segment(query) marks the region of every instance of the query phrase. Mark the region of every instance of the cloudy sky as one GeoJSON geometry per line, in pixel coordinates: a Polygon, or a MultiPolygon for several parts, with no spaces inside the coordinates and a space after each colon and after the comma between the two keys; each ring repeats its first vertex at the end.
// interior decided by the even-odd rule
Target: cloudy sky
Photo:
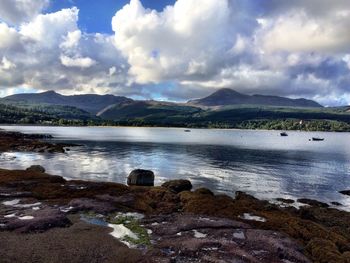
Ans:
{"type": "Polygon", "coordinates": [[[313,99],[325,105],[339,105],[350,104],[350,5],[348,0],[259,0],[98,0],[0,0],[0,96],[21,92],[38,92],[50,89],[65,94],[91,93],[124,95],[136,98],[150,98],[180,101],[203,96],[220,88],[228,87],[247,94],[269,94],[292,97],[304,97],[313,99]]]}

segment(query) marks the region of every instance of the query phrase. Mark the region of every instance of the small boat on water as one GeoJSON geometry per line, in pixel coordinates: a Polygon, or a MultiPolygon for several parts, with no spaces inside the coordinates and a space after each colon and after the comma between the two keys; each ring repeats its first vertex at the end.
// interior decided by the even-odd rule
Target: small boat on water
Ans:
{"type": "Polygon", "coordinates": [[[289,135],[285,132],[282,132],[281,131],[280,136],[285,137],[289,135]]]}
{"type": "Polygon", "coordinates": [[[191,132],[191,130],[184,130],[184,132],[191,132]]]}
{"type": "Polygon", "coordinates": [[[324,138],[314,137],[312,137],[312,141],[324,141],[324,138]]]}

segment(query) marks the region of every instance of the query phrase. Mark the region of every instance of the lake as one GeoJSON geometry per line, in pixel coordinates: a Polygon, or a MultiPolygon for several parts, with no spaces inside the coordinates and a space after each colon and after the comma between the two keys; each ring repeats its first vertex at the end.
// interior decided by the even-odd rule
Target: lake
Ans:
{"type": "Polygon", "coordinates": [[[207,129],[193,129],[189,132],[176,128],[87,127],[0,126],[4,129],[29,133],[44,133],[52,134],[56,141],[82,144],[78,147],[71,147],[69,152],[62,154],[21,153],[17,152],[0,154],[0,167],[8,169],[23,169],[33,164],[39,164],[45,167],[48,173],[61,175],[69,179],[79,179],[125,183],[127,175],[135,168],[152,169],[155,173],[157,186],[166,180],[182,178],[190,179],[195,187],[206,187],[216,192],[224,193],[233,196],[236,191],[244,191],[261,198],[270,200],[279,197],[295,199],[301,197],[311,198],[327,202],[336,201],[344,205],[341,209],[350,210],[350,197],[339,194],[340,190],[350,189],[350,133],[298,132],[288,132],[289,137],[281,137],[278,131],[225,130],[207,129]],[[308,141],[312,137],[321,137],[326,139],[320,142],[308,141]]]}

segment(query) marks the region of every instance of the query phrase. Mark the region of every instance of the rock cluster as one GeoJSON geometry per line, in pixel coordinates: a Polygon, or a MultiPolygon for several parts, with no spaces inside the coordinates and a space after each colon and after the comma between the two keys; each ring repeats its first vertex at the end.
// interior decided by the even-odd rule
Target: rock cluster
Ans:
{"type": "Polygon", "coordinates": [[[65,147],[70,146],[76,146],[78,145],[71,144],[53,143],[46,141],[42,141],[42,139],[48,139],[53,137],[51,135],[25,134],[17,132],[11,132],[0,130],[0,152],[11,151],[33,152],[48,153],[65,153],[65,147]]]}

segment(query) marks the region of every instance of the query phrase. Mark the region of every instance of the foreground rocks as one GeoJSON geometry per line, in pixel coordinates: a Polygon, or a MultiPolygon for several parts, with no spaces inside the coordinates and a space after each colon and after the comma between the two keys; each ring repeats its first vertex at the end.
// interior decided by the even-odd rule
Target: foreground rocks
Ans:
{"type": "Polygon", "coordinates": [[[298,209],[291,207],[280,207],[239,191],[234,199],[225,195],[216,195],[204,187],[190,192],[187,183],[168,183],[160,187],[127,186],[115,183],[103,183],[79,181],[68,181],[61,177],[47,174],[40,169],[18,170],[0,170],[0,262],[198,262],[350,262],[350,214],[346,212],[308,201],[309,205],[298,209]],[[129,237],[119,238],[120,231],[134,231],[140,238],[135,240],[129,237]],[[143,214],[144,218],[130,219],[130,212],[143,214]],[[90,218],[88,222],[81,219],[86,217],[90,218]],[[120,212],[125,216],[117,217],[120,212]]]}

